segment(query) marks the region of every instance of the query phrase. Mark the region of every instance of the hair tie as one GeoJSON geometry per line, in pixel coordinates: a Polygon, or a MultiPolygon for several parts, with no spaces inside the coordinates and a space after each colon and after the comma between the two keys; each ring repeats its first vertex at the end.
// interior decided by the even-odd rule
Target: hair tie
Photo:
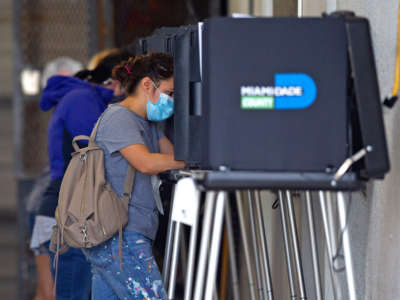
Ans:
{"type": "Polygon", "coordinates": [[[129,67],[127,66],[125,66],[126,71],[127,69],[128,74],[131,74],[132,73],[129,67]]]}

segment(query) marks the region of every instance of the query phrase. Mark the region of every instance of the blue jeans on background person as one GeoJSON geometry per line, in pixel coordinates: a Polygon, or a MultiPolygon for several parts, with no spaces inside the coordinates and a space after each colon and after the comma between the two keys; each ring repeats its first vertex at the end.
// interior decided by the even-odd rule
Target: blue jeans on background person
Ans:
{"type": "MultiPolygon", "coordinates": [[[[56,300],[90,300],[91,284],[91,275],[90,264],[87,260],[81,249],[70,248],[64,253],[59,255],[57,276],[56,285],[56,300]]],[[[50,251],[51,262],[53,262],[56,254],[50,251]]],[[[53,278],[55,278],[55,267],[52,263],[51,268],[53,274],[53,278]]]]}
{"type": "Polygon", "coordinates": [[[118,233],[112,238],[96,247],[83,250],[91,264],[92,272],[92,300],[102,300],[131,299],[150,300],[167,299],[160,272],[152,253],[152,240],[139,233],[132,231],[123,231],[122,254],[122,269],[120,265],[118,233]]]}

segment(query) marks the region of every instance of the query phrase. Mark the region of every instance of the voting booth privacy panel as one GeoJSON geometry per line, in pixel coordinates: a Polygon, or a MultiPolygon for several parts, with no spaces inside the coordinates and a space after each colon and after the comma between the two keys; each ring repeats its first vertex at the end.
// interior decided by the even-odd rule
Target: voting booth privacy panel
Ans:
{"type": "MultiPolygon", "coordinates": [[[[143,39],[144,52],[159,51],[173,54],[175,64],[175,107],[174,126],[170,128],[175,142],[175,159],[188,161],[191,166],[205,170],[228,170],[232,172],[247,172],[247,180],[252,180],[250,174],[255,174],[259,178],[266,175],[265,180],[312,182],[306,188],[326,188],[330,183],[333,175],[347,159],[361,149],[368,148],[365,157],[353,165],[345,178],[354,183],[361,179],[382,178],[389,169],[389,162],[384,131],[377,78],[368,21],[362,18],[348,17],[301,18],[246,18],[242,19],[224,18],[207,19],[202,24],[184,27],[159,29],[153,36],[143,39]]],[[[354,188],[359,185],[350,184],[341,188],[354,188]]]]}

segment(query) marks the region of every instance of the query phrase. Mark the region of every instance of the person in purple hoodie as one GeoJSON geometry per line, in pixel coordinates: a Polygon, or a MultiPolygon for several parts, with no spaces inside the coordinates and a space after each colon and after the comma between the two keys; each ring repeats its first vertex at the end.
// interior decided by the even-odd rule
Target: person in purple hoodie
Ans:
{"type": "MultiPolygon", "coordinates": [[[[111,74],[113,67],[132,56],[129,52],[121,51],[113,52],[104,58],[93,71],[86,70],[78,72],[75,77],[59,76],[53,76],[48,80],[39,105],[44,112],[54,108],[49,124],[48,133],[48,149],[51,180],[50,184],[45,192],[35,220],[35,225],[44,228],[50,228],[55,224],[54,215],[58,200],[58,196],[63,176],[71,158],[71,153],[74,152],[72,145],[72,139],[78,135],[90,135],[97,120],[109,103],[120,99],[124,95],[119,82],[111,79],[111,74]]],[[[58,269],[56,281],[56,292],[55,299],[60,300],[68,299],[79,300],[88,300],[90,296],[91,278],[90,265],[80,249],[71,248],[65,253],[59,256],[58,269]]],[[[44,241],[38,241],[42,248],[48,249],[49,244],[47,235],[44,241]]],[[[54,254],[50,253],[53,261],[54,254]]],[[[52,270],[54,278],[54,267],[52,270]]]]}

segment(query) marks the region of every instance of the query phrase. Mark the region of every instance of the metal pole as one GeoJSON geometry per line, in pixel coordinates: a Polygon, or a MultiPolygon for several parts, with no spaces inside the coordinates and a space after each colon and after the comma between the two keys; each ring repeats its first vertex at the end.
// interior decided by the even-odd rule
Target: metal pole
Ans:
{"type": "Polygon", "coordinates": [[[24,62],[24,57],[21,44],[22,40],[22,29],[21,27],[23,7],[21,0],[16,0],[12,2],[13,18],[13,56],[14,61],[13,76],[13,135],[14,167],[14,171],[18,179],[22,178],[24,170],[23,163],[23,143],[24,133],[23,126],[24,114],[23,103],[24,101],[21,87],[20,74],[23,68],[24,62]]]}
{"type": "Polygon", "coordinates": [[[26,194],[22,194],[22,186],[24,170],[23,161],[23,150],[24,128],[23,124],[24,116],[24,98],[22,93],[20,76],[24,63],[24,57],[22,47],[22,29],[21,22],[23,22],[22,16],[24,7],[21,0],[12,1],[13,25],[13,98],[12,104],[13,106],[13,136],[14,166],[14,171],[17,182],[17,211],[17,220],[19,241],[18,242],[18,253],[19,257],[18,264],[18,281],[17,285],[18,289],[17,296],[20,300],[26,299],[28,294],[26,286],[25,278],[29,277],[28,271],[28,262],[26,252],[26,240],[27,236],[25,223],[27,219],[24,200],[26,194]]]}
{"type": "Polygon", "coordinates": [[[235,246],[234,235],[233,231],[232,218],[229,200],[225,202],[225,219],[227,231],[229,248],[229,255],[232,283],[233,295],[233,299],[235,300],[239,300],[239,284],[237,266],[236,261],[235,246]]]}
{"type": "Polygon", "coordinates": [[[273,12],[274,0],[264,0],[263,3],[263,10],[264,16],[269,17],[273,17],[273,12]]]}
{"type": "Polygon", "coordinates": [[[178,263],[179,243],[180,231],[182,224],[178,222],[176,222],[175,235],[174,233],[173,250],[172,256],[171,271],[168,293],[168,298],[169,300],[173,300],[174,298],[176,282],[177,268],[178,263]]]}
{"type": "Polygon", "coordinates": [[[343,249],[345,261],[346,273],[348,287],[349,297],[350,300],[356,300],[356,292],[354,276],[353,271],[353,266],[351,250],[350,244],[348,224],[345,200],[344,197],[343,192],[337,192],[337,202],[338,210],[340,225],[343,236],[342,235],[343,241],[343,249]]]}
{"type": "Polygon", "coordinates": [[[169,276],[171,257],[172,247],[174,232],[174,223],[172,220],[172,212],[174,201],[174,196],[175,184],[172,190],[171,197],[170,211],[168,225],[167,233],[166,246],[163,264],[163,270],[162,274],[164,285],[164,286],[168,286],[169,276]]]}
{"type": "Polygon", "coordinates": [[[213,300],[218,300],[219,298],[218,297],[217,288],[214,286],[216,285],[214,285],[212,297],[213,297],[213,300]]]}
{"type": "Polygon", "coordinates": [[[198,262],[197,267],[198,268],[197,273],[195,288],[194,296],[194,300],[202,300],[204,282],[204,278],[206,269],[207,260],[208,256],[209,238],[211,230],[212,214],[214,207],[215,199],[215,195],[216,195],[214,191],[210,191],[206,193],[205,211],[204,216],[202,237],[201,242],[198,262]]]}
{"type": "Polygon", "coordinates": [[[213,292],[215,289],[216,275],[217,271],[221,237],[224,214],[224,205],[226,201],[227,197],[227,192],[223,191],[218,192],[214,221],[212,238],[211,243],[210,256],[209,260],[208,273],[205,292],[205,300],[213,300],[213,292]]]}
{"type": "Polygon", "coordinates": [[[190,300],[192,296],[192,287],[193,283],[194,265],[195,261],[196,245],[197,240],[198,220],[198,214],[196,214],[194,222],[191,231],[189,250],[189,254],[187,270],[186,276],[185,291],[184,299],[186,300],[190,300]]]}
{"type": "Polygon", "coordinates": [[[326,247],[328,255],[328,259],[330,268],[330,272],[332,281],[332,286],[334,294],[334,299],[341,299],[341,295],[337,279],[334,271],[333,260],[332,262],[333,256],[333,252],[331,242],[329,226],[328,221],[327,211],[325,203],[325,195],[323,191],[319,191],[319,197],[322,217],[325,237],[326,243],[326,247]]]}
{"type": "Polygon", "coordinates": [[[180,262],[182,266],[182,270],[185,275],[187,271],[187,268],[186,270],[188,263],[187,252],[186,233],[185,226],[182,226],[181,228],[179,240],[180,254],[180,262]]]}
{"type": "Polygon", "coordinates": [[[245,257],[249,281],[249,287],[251,298],[249,299],[257,299],[256,296],[256,290],[251,266],[253,265],[251,261],[250,255],[250,251],[249,247],[250,243],[248,237],[246,227],[245,228],[244,212],[243,208],[241,192],[240,191],[236,191],[236,199],[238,211],[240,227],[242,240],[243,242],[245,257]]]}
{"type": "Polygon", "coordinates": [[[333,255],[335,255],[334,250],[337,249],[337,228],[338,228],[337,224],[336,219],[334,216],[334,212],[333,201],[332,192],[328,191],[325,192],[326,196],[326,205],[328,221],[328,225],[330,232],[331,239],[331,243],[333,255]]]}
{"type": "Polygon", "coordinates": [[[263,299],[264,297],[263,282],[261,278],[260,262],[259,259],[258,250],[257,237],[255,223],[254,213],[253,202],[252,204],[253,199],[252,194],[250,190],[248,190],[248,201],[250,220],[250,226],[252,239],[253,249],[253,253],[255,261],[255,266],[257,279],[258,289],[259,299],[263,299]]]}
{"type": "Polygon", "coordinates": [[[300,295],[300,299],[306,299],[306,295],[304,279],[302,267],[300,250],[298,244],[298,239],[296,223],[295,219],[295,215],[293,207],[293,204],[290,191],[288,189],[286,192],[288,206],[288,210],[289,222],[291,229],[293,247],[296,266],[297,272],[297,277],[299,284],[300,295]]]}
{"type": "Polygon", "coordinates": [[[255,11],[254,6],[254,0],[249,0],[249,13],[250,15],[254,15],[255,11]]]}
{"type": "Polygon", "coordinates": [[[311,195],[310,191],[305,191],[306,199],[306,206],[308,218],[309,231],[310,237],[311,249],[313,266],[315,287],[317,300],[322,300],[322,291],[320,279],[320,272],[318,256],[318,251],[317,247],[315,230],[314,221],[314,216],[311,195]]]}
{"type": "Polygon", "coordinates": [[[284,239],[285,249],[285,253],[287,265],[288,273],[288,279],[289,283],[290,293],[292,299],[296,299],[296,292],[294,283],[293,272],[293,268],[291,260],[290,246],[289,241],[289,235],[287,225],[285,207],[284,196],[282,191],[278,191],[280,207],[281,218],[283,235],[284,239]]]}
{"type": "Polygon", "coordinates": [[[335,11],[336,11],[337,7],[337,0],[326,0],[326,9],[327,13],[331,13],[335,11]]]}
{"type": "Polygon", "coordinates": [[[255,191],[255,199],[256,217],[258,221],[260,236],[261,252],[263,264],[263,268],[265,272],[265,290],[266,294],[265,299],[273,300],[273,293],[271,276],[269,260],[268,253],[267,241],[263,216],[261,210],[261,200],[260,191],[255,191]]]}
{"type": "Polygon", "coordinates": [[[88,41],[89,57],[93,56],[93,55],[99,51],[98,26],[98,22],[99,22],[97,13],[98,11],[98,5],[97,0],[89,0],[88,3],[88,41]]]}
{"type": "Polygon", "coordinates": [[[298,2],[297,13],[299,18],[302,17],[303,17],[303,0],[298,0],[297,4],[298,2]]]}
{"type": "Polygon", "coordinates": [[[115,47],[114,44],[114,26],[113,21],[114,11],[114,7],[110,0],[103,0],[104,6],[104,16],[107,30],[106,39],[106,48],[110,48],[115,47]]]}

